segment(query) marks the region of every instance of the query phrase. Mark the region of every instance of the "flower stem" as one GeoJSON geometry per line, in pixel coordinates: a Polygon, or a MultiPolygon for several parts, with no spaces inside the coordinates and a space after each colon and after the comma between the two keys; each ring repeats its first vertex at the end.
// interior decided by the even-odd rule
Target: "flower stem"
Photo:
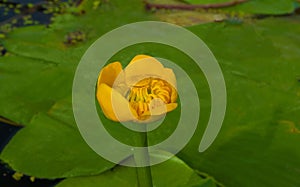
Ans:
{"type": "Polygon", "coordinates": [[[147,165],[144,167],[136,167],[137,176],[138,182],[138,186],[141,187],[153,187],[152,180],[150,164],[148,148],[147,132],[139,132],[137,138],[137,140],[138,146],[145,147],[145,149],[137,150],[135,151],[134,155],[134,159],[137,166],[140,165],[147,165]]]}

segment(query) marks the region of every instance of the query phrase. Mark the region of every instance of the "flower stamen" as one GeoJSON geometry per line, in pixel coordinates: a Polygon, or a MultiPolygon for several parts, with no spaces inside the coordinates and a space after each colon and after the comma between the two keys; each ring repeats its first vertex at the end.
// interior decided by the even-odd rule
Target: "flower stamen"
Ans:
{"type": "Polygon", "coordinates": [[[128,100],[131,106],[136,112],[138,116],[137,116],[139,120],[144,120],[149,118],[151,114],[150,111],[150,103],[155,99],[159,99],[163,102],[159,102],[155,101],[155,103],[151,105],[151,109],[155,109],[156,107],[160,107],[161,105],[171,103],[172,101],[172,96],[177,95],[177,93],[174,87],[166,81],[158,78],[145,78],[135,84],[131,89],[127,97],[128,100]]]}

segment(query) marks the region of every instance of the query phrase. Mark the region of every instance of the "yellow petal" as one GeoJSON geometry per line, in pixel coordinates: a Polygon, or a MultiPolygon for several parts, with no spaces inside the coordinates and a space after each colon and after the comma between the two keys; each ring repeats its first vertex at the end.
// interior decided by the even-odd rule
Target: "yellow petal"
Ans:
{"type": "Polygon", "coordinates": [[[122,64],[121,66],[120,62],[113,62],[115,63],[111,63],[104,67],[101,71],[98,78],[98,86],[103,83],[106,84],[111,87],[113,86],[115,80],[122,71],[122,64]]]}
{"type": "Polygon", "coordinates": [[[112,88],[110,87],[106,84],[100,84],[97,88],[97,99],[106,117],[114,121],[128,121],[135,120],[137,115],[135,111],[131,108],[128,102],[122,95],[112,88]]]}
{"type": "Polygon", "coordinates": [[[172,86],[170,98],[170,103],[175,103],[177,100],[178,96],[177,89],[176,89],[173,87],[172,86]]]}
{"type": "MultiPolygon", "coordinates": [[[[150,56],[146,55],[136,55],[131,61],[125,69],[124,71],[126,82],[129,86],[133,86],[134,85],[140,80],[151,77],[161,78],[161,79],[166,81],[171,84],[174,88],[177,88],[176,77],[172,69],[168,68],[164,68],[164,66],[156,59],[150,56]]],[[[171,101],[175,102],[176,101],[177,97],[171,101]]]]}
{"type": "Polygon", "coordinates": [[[178,105],[177,103],[171,103],[166,105],[167,111],[168,112],[170,112],[176,109],[178,105]]]}
{"type": "Polygon", "coordinates": [[[143,115],[144,116],[150,115],[155,116],[157,116],[162,115],[171,111],[172,111],[177,108],[178,104],[176,103],[168,103],[170,104],[163,105],[160,107],[153,109],[150,111],[145,112],[143,115]]]}
{"type": "Polygon", "coordinates": [[[140,55],[136,55],[131,61],[128,65],[128,66],[131,65],[136,62],[142,59],[149,58],[154,58],[152,57],[147,55],[141,54],[140,55]]]}
{"type": "Polygon", "coordinates": [[[168,112],[169,112],[177,108],[177,103],[169,103],[171,104],[167,104],[160,109],[162,110],[157,109],[153,111],[150,112],[150,111],[145,112],[142,116],[152,116],[149,118],[144,119],[146,120],[134,120],[135,122],[142,123],[148,123],[159,120],[160,119],[168,112]]]}
{"type": "Polygon", "coordinates": [[[145,55],[136,55],[138,56],[134,57],[127,67],[124,70],[126,82],[129,86],[133,86],[134,85],[139,81],[145,78],[154,77],[156,77],[161,78],[164,74],[164,68],[162,64],[159,61],[152,57],[145,55]]]}
{"type": "Polygon", "coordinates": [[[170,103],[168,104],[167,104],[163,107],[160,109],[156,109],[154,113],[151,114],[153,115],[161,115],[168,112],[172,111],[177,108],[177,103],[170,103]]]}
{"type": "Polygon", "coordinates": [[[175,88],[177,88],[176,76],[175,75],[172,69],[168,68],[164,68],[164,70],[163,79],[165,80],[175,88]]]}

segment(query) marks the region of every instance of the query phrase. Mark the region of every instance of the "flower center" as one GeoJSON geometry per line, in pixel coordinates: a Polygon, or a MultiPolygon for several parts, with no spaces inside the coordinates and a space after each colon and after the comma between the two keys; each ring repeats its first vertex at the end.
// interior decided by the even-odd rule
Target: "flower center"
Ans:
{"type": "Polygon", "coordinates": [[[154,109],[161,106],[172,102],[172,93],[176,92],[177,95],[177,93],[174,87],[166,81],[163,80],[158,78],[146,78],[136,83],[131,89],[127,97],[128,100],[132,108],[136,111],[138,115],[138,119],[143,120],[144,120],[150,117],[151,113],[150,112],[150,102],[152,101],[151,105],[151,109],[154,109]]]}

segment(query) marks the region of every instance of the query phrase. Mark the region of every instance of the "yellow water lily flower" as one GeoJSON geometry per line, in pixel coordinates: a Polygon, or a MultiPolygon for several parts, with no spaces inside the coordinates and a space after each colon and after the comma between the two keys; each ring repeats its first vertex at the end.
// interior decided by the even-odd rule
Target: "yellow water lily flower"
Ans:
{"type": "Polygon", "coordinates": [[[110,63],[102,69],[99,75],[97,85],[97,99],[106,117],[114,121],[128,121],[143,122],[158,118],[168,112],[174,110],[177,106],[176,99],[177,101],[176,78],[172,70],[173,69],[166,68],[155,58],[145,55],[136,55],[131,61],[125,69],[123,70],[120,62],[110,63]]]}

